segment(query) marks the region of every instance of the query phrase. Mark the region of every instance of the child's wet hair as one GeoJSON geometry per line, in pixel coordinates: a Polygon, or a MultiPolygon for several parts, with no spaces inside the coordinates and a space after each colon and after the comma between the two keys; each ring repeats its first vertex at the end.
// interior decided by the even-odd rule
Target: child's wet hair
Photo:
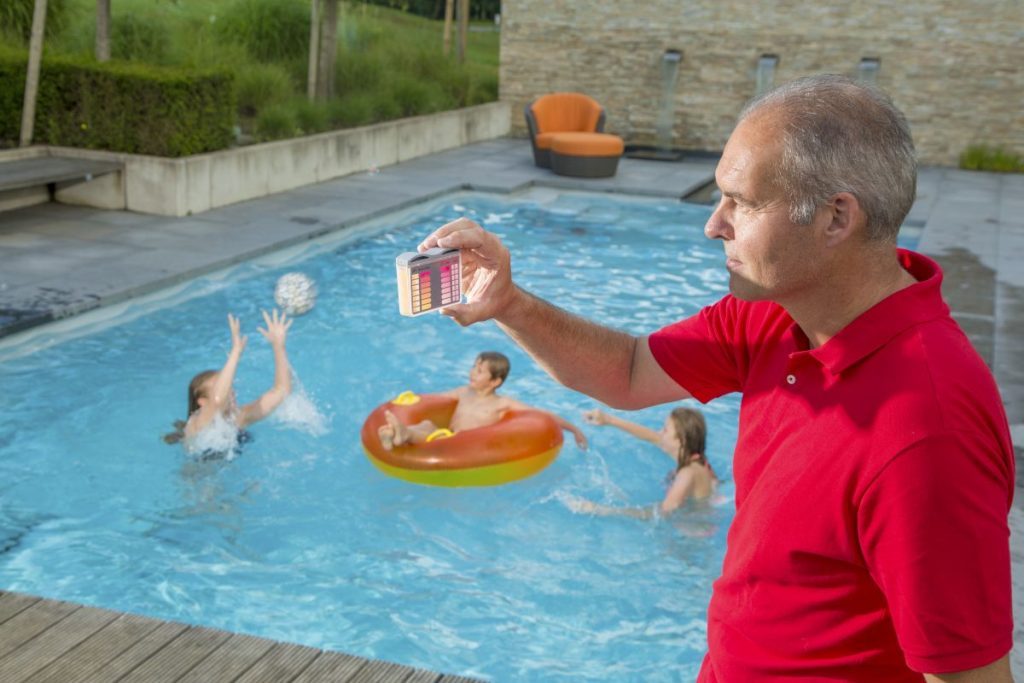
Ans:
{"type": "Polygon", "coordinates": [[[510,362],[506,355],[499,352],[491,351],[486,351],[480,353],[477,357],[476,361],[485,363],[490,373],[491,379],[500,379],[503,384],[510,371],[510,362]]]}
{"type": "Polygon", "coordinates": [[[188,411],[187,415],[190,416],[199,409],[198,399],[205,397],[203,390],[204,384],[211,378],[217,374],[218,370],[204,370],[194,376],[190,382],[188,390],[188,411]]]}
{"type": "Polygon", "coordinates": [[[681,445],[677,460],[680,468],[694,462],[704,465],[708,463],[705,455],[707,430],[705,418],[700,411],[684,407],[680,407],[673,410],[670,415],[675,427],[681,445]]]}
{"type": "Polygon", "coordinates": [[[184,429],[190,416],[199,409],[198,399],[205,397],[203,390],[206,382],[211,378],[217,374],[218,370],[204,370],[193,377],[189,384],[187,400],[188,406],[188,410],[185,421],[178,420],[173,423],[175,431],[165,434],[163,438],[164,442],[170,444],[174,444],[180,442],[184,437],[184,429]]]}

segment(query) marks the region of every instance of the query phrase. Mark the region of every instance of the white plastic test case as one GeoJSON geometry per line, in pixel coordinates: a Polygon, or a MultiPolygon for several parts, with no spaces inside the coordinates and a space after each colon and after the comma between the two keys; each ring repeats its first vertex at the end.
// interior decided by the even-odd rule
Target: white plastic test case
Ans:
{"type": "Polygon", "coordinates": [[[461,301],[461,254],[459,249],[436,247],[422,253],[412,252],[405,252],[396,257],[396,268],[399,308],[401,314],[407,316],[417,316],[461,301]]]}

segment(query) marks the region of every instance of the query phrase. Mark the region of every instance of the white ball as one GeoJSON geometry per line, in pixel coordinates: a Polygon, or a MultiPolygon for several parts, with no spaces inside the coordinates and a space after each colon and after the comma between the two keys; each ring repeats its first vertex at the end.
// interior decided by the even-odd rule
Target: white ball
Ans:
{"type": "Polygon", "coordinates": [[[317,288],[315,282],[303,273],[293,272],[281,276],[277,282],[275,289],[274,296],[277,305],[289,315],[301,315],[311,310],[314,305],[317,294],[317,288]]]}

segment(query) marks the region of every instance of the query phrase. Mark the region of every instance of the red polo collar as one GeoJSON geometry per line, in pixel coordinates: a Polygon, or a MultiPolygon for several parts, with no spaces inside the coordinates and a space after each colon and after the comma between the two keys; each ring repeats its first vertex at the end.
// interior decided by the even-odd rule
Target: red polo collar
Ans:
{"type": "MultiPolygon", "coordinates": [[[[791,358],[804,354],[811,356],[834,375],[840,374],[848,368],[868,356],[898,335],[916,325],[949,315],[949,307],[941,298],[942,271],[936,262],[920,254],[897,248],[897,257],[902,267],[916,279],[917,283],[898,291],[879,302],[850,323],[821,347],[791,354],[791,358]]],[[[791,332],[798,338],[805,341],[806,337],[794,322],[791,332]]]]}

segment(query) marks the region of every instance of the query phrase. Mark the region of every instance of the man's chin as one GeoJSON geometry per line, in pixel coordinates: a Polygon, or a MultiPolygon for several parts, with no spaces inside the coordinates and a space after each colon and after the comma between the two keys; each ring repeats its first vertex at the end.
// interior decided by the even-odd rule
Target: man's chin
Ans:
{"type": "Polygon", "coordinates": [[[767,292],[762,288],[747,280],[739,277],[734,273],[730,275],[729,286],[730,293],[737,299],[748,302],[753,302],[765,300],[770,298],[767,292]]]}

